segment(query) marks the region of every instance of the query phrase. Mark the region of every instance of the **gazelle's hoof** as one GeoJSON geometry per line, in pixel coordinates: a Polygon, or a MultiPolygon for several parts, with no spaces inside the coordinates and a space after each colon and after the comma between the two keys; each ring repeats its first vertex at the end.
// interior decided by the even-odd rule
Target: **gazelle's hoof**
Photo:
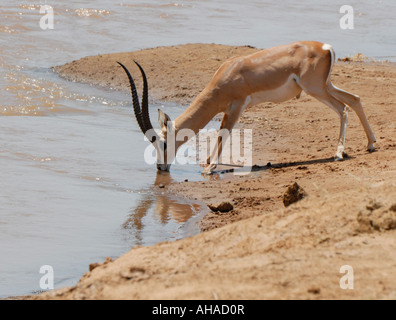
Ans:
{"type": "Polygon", "coordinates": [[[368,146],[367,149],[368,152],[371,153],[376,152],[376,148],[373,146],[368,146]]]}
{"type": "Polygon", "coordinates": [[[335,161],[343,161],[344,159],[343,154],[344,156],[344,152],[340,150],[338,150],[334,158],[335,161]]]}
{"type": "Polygon", "coordinates": [[[375,145],[374,144],[376,143],[376,139],[375,138],[370,140],[369,139],[367,147],[367,151],[371,153],[376,151],[375,145]]]}
{"type": "Polygon", "coordinates": [[[345,152],[344,151],[341,153],[337,153],[334,159],[336,161],[343,161],[348,158],[349,158],[349,155],[345,152]]]}
{"type": "Polygon", "coordinates": [[[202,174],[207,175],[212,175],[217,166],[218,165],[212,164],[207,166],[206,166],[203,171],[202,174]]]}
{"type": "Polygon", "coordinates": [[[336,155],[334,158],[334,161],[343,161],[344,159],[341,154],[341,157],[340,155],[336,155]]]}

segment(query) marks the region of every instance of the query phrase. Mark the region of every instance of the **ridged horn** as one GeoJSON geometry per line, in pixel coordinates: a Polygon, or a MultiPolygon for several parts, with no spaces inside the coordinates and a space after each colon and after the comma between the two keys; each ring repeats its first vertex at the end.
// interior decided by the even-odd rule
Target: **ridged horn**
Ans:
{"type": "Polygon", "coordinates": [[[150,130],[153,129],[150,118],[149,114],[148,95],[148,85],[147,78],[143,69],[140,64],[136,61],[134,59],[135,64],[137,65],[141,72],[143,80],[143,86],[142,107],[141,109],[142,113],[142,119],[146,130],[150,130]]]}
{"type": "Polygon", "coordinates": [[[152,144],[153,143],[159,140],[157,135],[154,130],[149,117],[148,102],[148,85],[146,76],[142,67],[135,61],[134,61],[139,68],[142,74],[143,80],[143,90],[142,105],[143,109],[141,109],[137,92],[135,84],[133,79],[128,69],[121,63],[117,62],[124,70],[128,77],[130,84],[131,89],[134,112],[136,119],[141,130],[146,136],[152,144]]]}

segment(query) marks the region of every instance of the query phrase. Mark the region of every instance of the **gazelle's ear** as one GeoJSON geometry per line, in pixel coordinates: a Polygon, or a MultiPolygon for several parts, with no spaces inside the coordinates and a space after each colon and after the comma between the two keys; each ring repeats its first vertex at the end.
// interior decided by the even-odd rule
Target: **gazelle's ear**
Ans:
{"type": "Polygon", "coordinates": [[[162,129],[167,127],[167,123],[171,121],[172,121],[170,117],[159,109],[158,110],[158,120],[160,124],[161,128],[162,129]]]}

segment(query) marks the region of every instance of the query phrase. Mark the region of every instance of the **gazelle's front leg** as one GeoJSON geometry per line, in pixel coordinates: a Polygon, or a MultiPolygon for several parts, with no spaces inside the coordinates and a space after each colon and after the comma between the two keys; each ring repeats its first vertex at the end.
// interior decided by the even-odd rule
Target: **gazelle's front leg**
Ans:
{"type": "Polygon", "coordinates": [[[345,106],[343,111],[340,115],[341,121],[340,132],[337,151],[335,158],[336,161],[342,160],[344,158],[345,142],[346,133],[348,121],[348,115],[349,107],[345,106]]]}
{"type": "Polygon", "coordinates": [[[216,153],[217,153],[217,158],[219,158],[222,151],[222,146],[223,138],[220,134],[221,131],[223,130],[228,119],[228,115],[226,114],[224,114],[222,122],[220,126],[219,133],[219,135],[217,139],[217,149],[215,148],[212,153],[212,154],[209,155],[206,161],[206,165],[210,165],[216,153]]]}
{"type": "Polygon", "coordinates": [[[229,112],[225,113],[219,130],[219,134],[217,143],[215,148],[212,154],[208,157],[206,161],[207,165],[203,171],[203,174],[212,174],[217,167],[218,161],[222,152],[223,145],[231,132],[232,129],[238,120],[242,112],[246,105],[245,102],[234,102],[231,106],[229,112]],[[223,138],[224,129],[228,131],[225,138],[223,138]]]}

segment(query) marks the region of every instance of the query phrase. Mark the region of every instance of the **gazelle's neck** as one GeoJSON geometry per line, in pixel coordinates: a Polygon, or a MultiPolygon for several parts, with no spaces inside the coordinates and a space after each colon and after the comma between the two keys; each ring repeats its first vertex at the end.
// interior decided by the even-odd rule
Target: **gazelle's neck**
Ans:
{"type": "MultiPolygon", "coordinates": [[[[196,136],[199,132],[199,130],[204,128],[220,111],[218,107],[218,102],[213,93],[206,89],[204,89],[186,110],[174,121],[176,137],[177,133],[184,129],[188,129],[193,131],[196,136]]],[[[179,141],[175,143],[178,148],[187,141],[179,141]]]]}

